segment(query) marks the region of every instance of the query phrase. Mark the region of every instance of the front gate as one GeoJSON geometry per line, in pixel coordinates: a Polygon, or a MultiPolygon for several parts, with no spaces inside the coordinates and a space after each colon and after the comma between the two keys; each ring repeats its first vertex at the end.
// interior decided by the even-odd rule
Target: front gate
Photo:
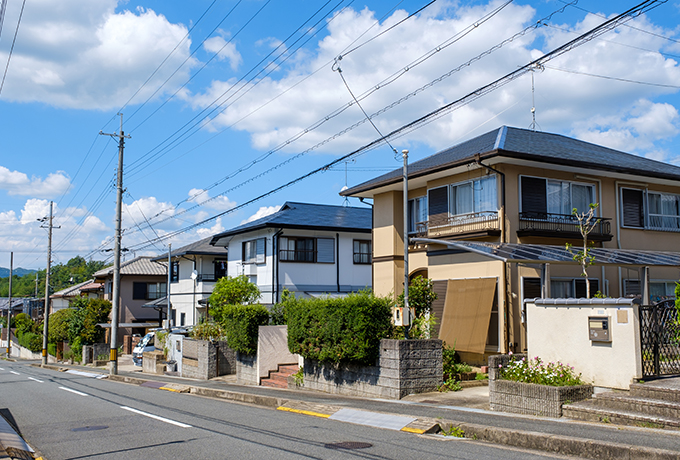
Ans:
{"type": "Polygon", "coordinates": [[[642,369],[643,377],[656,377],[664,375],[680,374],[680,327],[678,313],[674,299],[669,299],[650,306],[643,306],[639,307],[640,317],[640,334],[642,357],[642,369]]]}

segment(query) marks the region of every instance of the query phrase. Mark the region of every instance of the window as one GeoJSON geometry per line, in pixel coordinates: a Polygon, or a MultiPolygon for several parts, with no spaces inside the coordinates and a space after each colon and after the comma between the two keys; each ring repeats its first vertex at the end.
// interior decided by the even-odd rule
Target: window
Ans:
{"type": "MultiPolygon", "coordinates": [[[[586,280],[582,278],[577,278],[575,279],[551,279],[550,284],[550,298],[586,298],[586,280]]],[[[590,287],[591,299],[599,289],[599,279],[589,279],[590,287]]]]}
{"type": "MultiPolygon", "coordinates": [[[[675,291],[676,281],[650,281],[649,286],[649,293],[650,297],[649,302],[654,303],[671,298],[675,298],[675,291]]],[[[624,297],[633,297],[641,295],[642,288],[639,279],[624,279],[624,297]]]]}
{"type": "Polygon", "coordinates": [[[427,197],[425,196],[409,199],[408,206],[409,217],[408,226],[408,232],[409,234],[427,230],[427,222],[428,218],[427,205],[427,197]]]}
{"type": "Polygon", "coordinates": [[[167,292],[166,287],[166,283],[155,283],[137,282],[133,282],[133,300],[153,300],[165,297],[167,292]]]}
{"type": "Polygon", "coordinates": [[[525,213],[553,214],[562,215],[571,215],[574,208],[579,213],[585,212],[594,201],[594,186],[564,181],[521,176],[521,211],[525,213]]]}
{"type": "Polygon", "coordinates": [[[622,225],[625,227],[644,228],[667,231],[680,231],[680,196],[671,194],[665,194],[657,192],[646,192],[642,190],[621,188],[622,225]]]}
{"type": "Polygon", "coordinates": [[[257,275],[247,275],[248,281],[251,283],[255,285],[257,285],[257,275]]]}
{"type": "Polygon", "coordinates": [[[225,260],[216,260],[213,262],[214,266],[214,276],[215,281],[219,280],[221,278],[225,277],[227,274],[227,261],[225,260]]]}
{"type": "Polygon", "coordinates": [[[353,258],[354,264],[371,264],[371,240],[353,240],[353,258]]]}
{"type": "Polygon", "coordinates": [[[184,326],[186,323],[186,313],[182,312],[181,314],[180,312],[180,326],[184,326]]]}
{"type": "Polygon", "coordinates": [[[244,264],[248,263],[252,264],[253,263],[260,264],[265,262],[265,248],[266,238],[261,238],[257,239],[243,242],[243,255],[242,260],[244,264]]]}
{"type": "Polygon", "coordinates": [[[429,219],[433,225],[444,225],[448,223],[450,217],[469,217],[473,214],[497,213],[498,208],[497,199],[496,176],[488,176],[483,178],[454,184],[447,186],[428,190],[429,219]]]}
{"type": "Polygon", "coordinates": [[[175,283],[179,282],[179,262],[174,260],[171,264],[172,269],[171,276],[171,283],[175,283]]]}
{"type": "Polygon", "coordinates": [[[279,242],[280,247],[279,256],[281,261],[294,262],[321,263],[335,263],[335,240],[331,238],[286,237],[280,237],[279,242]]]}

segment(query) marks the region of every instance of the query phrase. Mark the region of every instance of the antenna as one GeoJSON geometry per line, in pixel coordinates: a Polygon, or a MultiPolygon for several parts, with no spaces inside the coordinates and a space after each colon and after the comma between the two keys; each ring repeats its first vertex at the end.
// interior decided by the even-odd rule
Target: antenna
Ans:
{"type": "MultiPolygon", "coordinates": [[[[347,190],[348,188],[348,163],[353,162],[351,163],[355,163],[357,161],[355,159],[351,159],[344,162],[345,164],[345,184],[341,190],[342,191],[347,190]]],[[[346,197],[345,195],[342,206],[347,207],[350,205],[347,195],[346,197]]]]}
{"type": "MultiPolygon", "coordinates": [[[[535,91],[534,72],[538,70],[542,72],[545,69],[543,65],[537,63],[532,66],[530,70],[531,74],[531,80],[532,102],[532,106],[531,110],[532,118],[532,122],[529,128],[533,131],[536,131],[536,125],[537,127],[536,119],[535,96],[535,91]]],[[[539,127],[540,130],[540,124],[539,127]]]]}

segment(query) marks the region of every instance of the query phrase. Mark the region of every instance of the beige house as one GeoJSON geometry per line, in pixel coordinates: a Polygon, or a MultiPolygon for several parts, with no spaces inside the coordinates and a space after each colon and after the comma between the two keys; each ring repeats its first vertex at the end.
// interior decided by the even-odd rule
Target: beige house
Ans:
{"type": "MultiPolygon", "coordinates": [[[[138,334],[143,336],[147,333],[147,329],[160,326],[158,313],[152,308],[142,308],[151,301],[167,297],[167,263],[153,262],[151,257],[141,256],[128,261],[122,262],[120,268],[120,301],[118,333],[118,343],[123,343],[122,338],[126,335],[138,334]]],[[[104,283],[104,298],[113,302],[113,266],[98,271],[93,275],[95,282],[104,283]]]]}
{"type": "MultiPolygon", "coordinates": [[[[670,165],[559,135],[504,126],[409,165],[409,276],[423,275],[433,279],[439,297],[433,308],[438,320],[437,334],[455,347],[468,362],[484,362],[491,353],[526,350],[526,331],[523,314],[523,299],[545,296],[558,298],[585,297],[586,282],[577,264],[545,264],[553,250],[564,250],[566,242],[577,246],[583,243],[571,210],[586,211],[591,203],[599,203],[596,216],[601,219],[589,237],[596,248],[675,251],[680,247],[680,167],[670,165]],[[525,264],[488,256],[504,244],[512,247],[515,253],[534,251],[525,264]],[[487,243],[474,248],[472,242],[487,243]]],[[[344,191],[342,195],[374,199],[373,251],[374,289],[380,295],[402,292],[404,279],[402,170],[389,173],[344,191]]],[[[599,291],[611,297],[640,295],[643,280],[648,281],[649,298],[644,303],[671,296],[680,274],[680,268],[671,264],[597,264],[587,270],[592,294],[599,291]],[[649,271],[641,269],[640,265],[650,265],[649,271]]]]}

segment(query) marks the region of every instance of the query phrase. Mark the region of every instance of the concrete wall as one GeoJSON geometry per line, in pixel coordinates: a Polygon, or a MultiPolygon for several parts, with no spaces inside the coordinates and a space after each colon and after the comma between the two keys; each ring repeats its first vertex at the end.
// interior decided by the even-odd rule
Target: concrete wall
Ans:
{"type": "Polygon", "coordinates": [[[236,357],[236,366],[237,384],[244,385],[259,385],[257,366],[257,355],[245,355],[237,352],[236,357]]]}
{"type": "Polygon", "coordinates": [[[214,378],[220,375],[224,375],[236,373],[236,353],[227,346],[226,342],[214,342],[184,338],[182,342],[182,356],[181,375],[182,377],[206,380],[214,378]]]}
{"type": "Polygon", "coordinates": [[[304,388],[330,393],[363,397],[372,397],[392,399],[400,399],[410,394],[434,391],[442,382],[442,340],[402,340],[382,339],[380,345],[380,355],[375,366],[362,366],[350,364],[331,365],[305,359],[304,366],[304,388]]]}
{"type": "Polygon", "coordinates": [[[98,344],[88,345],[84,345],[82,349],[82,364],[86,364],[93,363],[94,360],[97,360],[100,355],[104,355],[106,356],[105,360],[109,360],[110,356],[110,345],[105,343],[100,343],[98,344]]]}
{"type": "Polygon", "coordinates": [[[576,372],[582,373],[583,381],[602,387],[628,389],[633,379],[642,378],[639,318],[638,306],[632,303],[632,299],[611,299],[538,299],[526,302],[528,354],[531,357],[539,356],[545,362],[558,361],[575,367],[576,372]],[[594,342],[589,339],[588,316],[608,316],[610,320],[610,332],[611,342],[594,342]]]}
{"type": "Polygon", "coordinates": [[[269,373],[277,371],[279,365],[288,364],[298,364],[299,360],[299,355],[293,354],[288,350],[287,331],[287,326],[283,325],[281,326],[259,326],[258,333],[257,364],[257,382],[260,383],[261,379],[269,377],[269,373]]]}

